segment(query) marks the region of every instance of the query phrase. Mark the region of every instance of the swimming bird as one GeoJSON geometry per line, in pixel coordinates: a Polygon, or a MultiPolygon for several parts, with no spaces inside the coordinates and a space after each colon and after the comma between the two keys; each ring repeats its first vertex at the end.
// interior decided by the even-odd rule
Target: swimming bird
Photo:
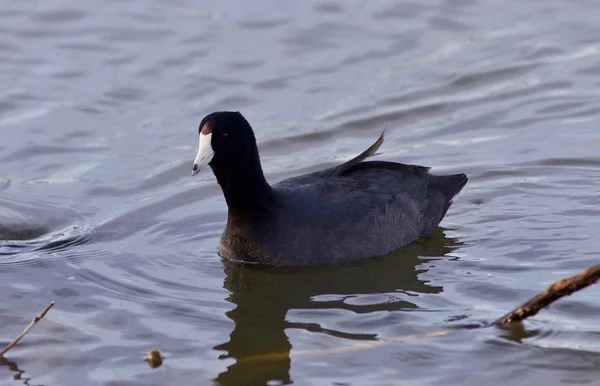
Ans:
{"type": "Polygon", "coordinates": [[[263,173],[254,132],[248,121],[237,111],[218,111],[203,117],[198,129],[199,147],[193,166],[192,175],[196,174],[206,165],[210,166],[224,195],[228,208],[228,219],[219,244],[219,255],[227,260],[273,266],[308,266],[325,265],[385,255],[430,234],[438,225],[450,207],[454,198],[469,180],[465,174],[435,175],[429,173],[429,167],[384,161],[364,161],[375,153],[383,142],[385,130],[368,149],[345,163],[323,170],[286,179],[272,185],[268,183],[263,173]]]}

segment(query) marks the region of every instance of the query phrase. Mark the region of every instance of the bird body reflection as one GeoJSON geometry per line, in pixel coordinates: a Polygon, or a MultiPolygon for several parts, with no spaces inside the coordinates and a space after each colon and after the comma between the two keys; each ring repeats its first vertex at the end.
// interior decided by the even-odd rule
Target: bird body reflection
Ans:
{"type": "Polygon", "coordinates": [[[394,312],[420,308],[416,303],[398,299],[397,293],[424,294],[434,294],[442,292],[443,288],[419,279],[419,275],[428,270],[416,267],[446,255],[459,245],[458,241],[446,237],[443,230],[439,229],[423,242],[413,244],[377,259],[371,259],[330,267],[290,269],[285,270],[254,267],[244,267],[225,262],[226,276],[223,287],[232,292],[227,300],[237,306],[226,314],[235,324],[228,342],[215,346],[216,350],[225,352],[220,359],[231,358],[236,361],[216,378],[219,385],[263,385],[270,381],[286,384],[293,383],[290,374],[292,344],[286,334],[286,329],[301,329],[315,333],[320,333],[352,340],[377,340],[376,332],[356,334],[322,328],[318,323],[303,323],[290,321],[287,314],[292,310],[306,310],[333,309],[349,311],[357,314],[383,311],[394,312]],[[375,304],[357,305],[344,301],[349,297],[390,294],[395,300],[375,304]]]}

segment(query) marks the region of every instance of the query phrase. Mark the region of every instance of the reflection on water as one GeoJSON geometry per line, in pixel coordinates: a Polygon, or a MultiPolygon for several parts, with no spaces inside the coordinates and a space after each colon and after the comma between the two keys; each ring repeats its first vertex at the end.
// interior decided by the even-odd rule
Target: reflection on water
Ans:
{"type": "Polygon", "coordinates": [[[533,338],[538,336],[542,333],[542,329],[528,329],[521,323],[516,323],[509,326],[498,327],[504,331],[502,337],[510,341],[515,342],[521,344],[528,339],[533,338]]]}
{"type": "Polygon", "coordinates": [[[4,224],[0,226],[0,241],[17,241],[30,240],[35,239],[45,234],[48,230],[42,226],[32,225],[28,227],[21,224],[14,224],[10,225],[4,224]]]}
{"type": "Polygon", "coordinates": [[[301,329],[319,334],[326,334],[349,340],[378,340],[377,332],[366,330],[360,333],[349,333],[324,328],[314,323],[296,323],[286,318],[290,310],[340,309],[356,313],[392,312],[418,308],[415,303],[391,298],[376,304],[353,305],[346,302],[346,298],[374,294],[383,296],[396,292],[409,293],[413,296],[443,292],[443,287],[431,285],[418,277],[428,269],[416,268],[436,258],[441,258],[461,244],[457,240],[446,237],[442,230],[438,229],[426,240],[406,247],[382,257],[336,267],[308,268],[290,270],[244,267],[226,262],[224,287],[232,292],[228,300],[236,306],[226,315],[236,324],[227,342],[214,348],[225,352],[220,359],[234,358],[236,362],[217,377],[220,385],[263,384],[270,380],[278,380],[286,384],[291,383],[290,372],[290,353],[293,347],[284,331],[291,329],[301,329]],[[322,295],[335,300],[318,300],[322,295]],[[259,360],[261,356],[266,357],[264,361],[259,360]]]}
{"type": "MultiPolygon", "coordinates": [[[[0,226],[0,255],[8,256],[13,255],[18,258],[16,261],[21,263],[31,259],[35,260],[36,253],[56,253],[67,250],[71,247],[87,243],[89,240],[88,236],[81,234],[77,227],[56,233],[49,233],[47,229],[39,226],[18,224],[14,225],[0,226]]],[[[8,265],[8,260],[1,262],[8,265]]]]}
{"type": "Polygon", "coordinates": [[[13,380],[18,381],[23,381],[23,383],[28,385],[31,380],[30,378],[24,377],[23,376],[24,371],[19,369],[19,368],[16,363],[5,358],[0,356],[0,368],[6,367],[12,374],[13,372],[13,380]]]}

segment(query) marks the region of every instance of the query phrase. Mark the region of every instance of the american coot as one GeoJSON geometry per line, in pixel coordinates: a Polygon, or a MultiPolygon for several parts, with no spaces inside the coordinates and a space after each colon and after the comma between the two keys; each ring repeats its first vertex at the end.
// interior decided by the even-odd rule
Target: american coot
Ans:
{"type": "Polygon", "coordinates": [[[287,179],[270,186],[263,174],[255,137],[250,125],[240,112],[212,112],[202,120],[199,127],[199,150],[193,164],[193,176],[204,166],[209,164],[222,189],[228,208],[228,220],[220,242],[219,253],[225,259],[276,266],[302,266],[330,264],[383,255],[411,243],[433,231],[440,222],[452,203],[453,197],[464,187],[468,180],[466,174],[432,175],[427,167],[382,161],[363,161],[375,153],[383,142],[384,133],[366,150],[356,157],[336,167],[287,179]]]}

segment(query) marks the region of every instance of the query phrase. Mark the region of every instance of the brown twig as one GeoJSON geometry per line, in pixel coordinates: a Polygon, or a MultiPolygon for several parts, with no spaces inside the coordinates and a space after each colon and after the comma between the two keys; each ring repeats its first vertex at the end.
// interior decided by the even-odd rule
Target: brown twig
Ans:
{"type": "Polygon", "coordinates": [[[50,302],[48,306],[44,310],[34,317],[30,323],[21,333],[0,352],[0,358],[7,352],[15,346],[29,331],[33,326],[39,322],[54,305],[54,302],[50,302]]]}
{"type": "Polygon", "coordinates": [[[521,321],[538,313],[540,309],[544,308],[562,297],[570,295],[574,292],[596,283],[600,278],[600,264],[591,267],[574,276],[564,279],[559,280],[546,289],[544,292],[534,297],[519,307],[508,313],[494,322],[493,325],[504,326],[508,325],[513,322],[521,321]]]}

